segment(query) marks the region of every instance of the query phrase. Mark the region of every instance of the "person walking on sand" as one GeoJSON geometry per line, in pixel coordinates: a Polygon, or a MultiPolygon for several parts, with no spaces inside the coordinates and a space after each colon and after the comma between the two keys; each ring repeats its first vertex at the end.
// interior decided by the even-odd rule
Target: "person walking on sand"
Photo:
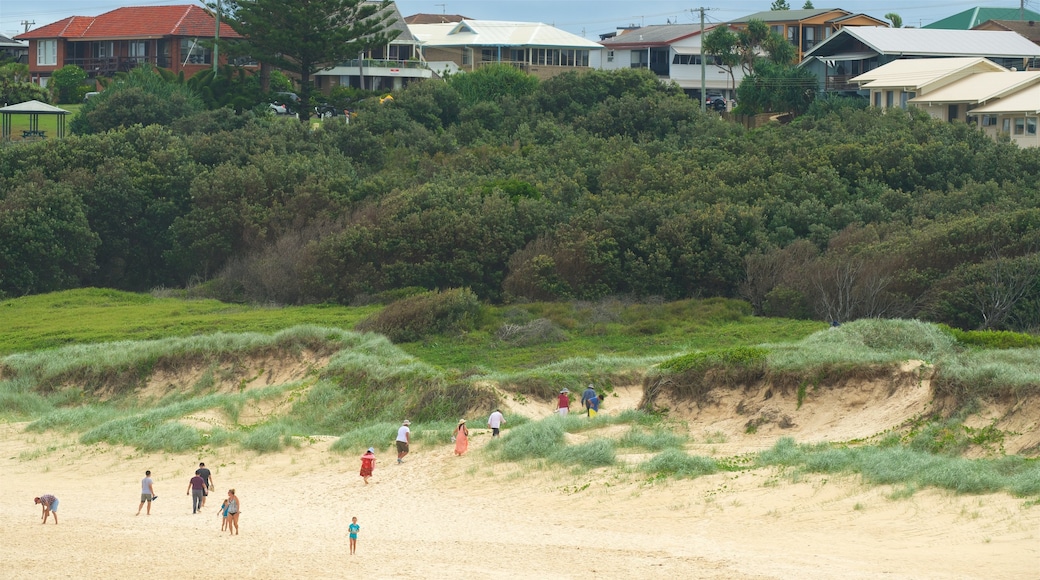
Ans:
{"type": "Polygon", "coordinates": [[[357,536],[359,531],[360,527],[357,523],[357,517],[352,517],[352,523],[348,526],[349,536],[349,554],[354,555],[356,551],[357,536]]]}
{"type": "Polygon", "coordinates": [[[48,517],[53,514],[55,524],[58,525],[58,516],[57,512],[59,504],[59,500],[53,495],[49,494],[45,494],[34,498],[34,503],[42,506],[42,524],[46,524],[48,517]]]}
{"type": "Polygon", "coordinates": [[[228,524],[228,515],[229,501],[226,499],[224,499],[222,505],[218,510],[218,515],[222,515],[222,524],[221,531],[225,530],[228,524]]]}
{"type": "Polygon", "coordinates": [[[501,427],[506,421],[502,413],[496,408],[492,414],[490,415],[487,423],[492,432],[492,437],[499,437],[501,427]]]}
{"type": "Polygon", "coordinates": [[[373,474],[374,465],[376,461],[374,454],[374,448],[370,447],[361,457],[361,466],[360,475],[363,479],[365,484],[367,485],[369,479],[373,474]]]}
{"type": "Polygon", "coordinates": [[[190,480],[186,495],[192,495],[192,513],[195,514],[200,512],[204,494],[205,484],[203,478],[200,476],[198,471],[196,471],[194,476],[190,480]]]}
{"type": "Polygon", "coordinates": [[[141,482],[141,494],[139,507],[137,513],[134,515],[139,515],[143,506],[147,503],[147,509],[146,514],[150,516],[151,502],[158,497],[154,494],[154,486],[150,470],[146,470],[145,475],[141,482]]]}
{"type": "Polygon", "coordinates": [[[239,498],[235,494],[235,489],[229,489],[227,503],[228,503],[227,512],[228,528],[229,534],[238,535],[239,530],[238,523],[239,517],[241,510],[241,506],[239,498]],[[232,526],[234,530],[232,533],[232,526]]]}
{"type": "Polygon", "coordinates": [[[591,400],[596,397],[596,391],[594,390],[594,386],[590,383],[584,391],[581,396],[581,404],[585,407],[587,416],[592,416],[591,410],[592,408],[591,400]]]}
{"type": "Polygon", "coordinates": [[[566,416],[569,411],[569,389],[564,389],[559,392],[556,410],[559,416],[566,416]]]}
{"type": "Polygon", "coordinates": [[[206,499],[208,496],[208,492],[214,488],[214,483],[211,472],[208,468],[206,468],[204,462],[200,462],[197,474],[204,479],[205,485],[203,496],[202,505],[201,507],[205,507],[206,499]]]}
{"type": "Polygon", "coordinates": [[[399,464],[403,463],[403,458],[409,453],[410,437],[410,420],[404,420],[401,427],[398,430],[397,436],[395,441],[397,450],[397,463],[399,464]]]}
{"type": "Polygon", "coordinates": [[[458,456],[465,454],[468,449],[468,430],[466,426],[466,419],[460,419],[455,432],[455,455],[458,456]]]}

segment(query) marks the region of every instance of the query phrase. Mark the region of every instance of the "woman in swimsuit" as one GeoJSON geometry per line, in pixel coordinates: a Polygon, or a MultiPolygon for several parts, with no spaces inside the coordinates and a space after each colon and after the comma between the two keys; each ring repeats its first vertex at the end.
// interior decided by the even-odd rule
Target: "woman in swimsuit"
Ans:
{"type": "Polygon", "coordinates": [[[238,521],[241,507],[239,499],[235,494],[235,489],[230,489],[228,493],[228,505],[227,510],[228,528],[229,534],[238,535],[238,521]]]}

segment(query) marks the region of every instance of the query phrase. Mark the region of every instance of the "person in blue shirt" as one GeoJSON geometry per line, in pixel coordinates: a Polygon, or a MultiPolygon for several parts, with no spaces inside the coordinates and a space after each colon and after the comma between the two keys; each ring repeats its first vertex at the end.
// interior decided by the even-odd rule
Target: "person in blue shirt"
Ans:
{"type": "Polygon", "coordinates": [[[348,552],[352,555],[355,554],[356,550],[357,535],[359,531],[360,527],[357,523],[357,517],[352,517],[352,523],[348,526],[349,536],[349,545],[350,551],[348,552]]]}
{"type": "Polygon", "coordinates": [[[587,415],[591,415],[590,410],[593,408],[591,403],[592,399],[597,398],[596,392],[592,384],[589,384],[588,386],[582,394],[581,398],[581,402],[586,409],[587,415]]]}

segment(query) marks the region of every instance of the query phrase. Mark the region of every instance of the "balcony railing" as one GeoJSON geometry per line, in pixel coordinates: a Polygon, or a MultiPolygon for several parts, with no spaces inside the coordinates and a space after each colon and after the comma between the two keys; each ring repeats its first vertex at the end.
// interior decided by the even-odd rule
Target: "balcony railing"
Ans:
{"type": "Polygon", "coordinates": [[[338,64],[342,67],[351,67],[356,68],[360,66],[367,68],[396,68],[423,69],[428,68],[427,63],[415,60],[400,60],[378,59],[352,59],[338,64]]]}
{"type": "Polygon", "coordinates": [[[851,83],[850,79],[857,75],[829,75],[826,77],[825,88],[825,92],[846,91],[855,91],[859,90],[859,84],[851,83]]]}
{"type": "Polygon", "coordinates": [[[65,58],[64,65],[75,65],[83,69],[89,77],[104,76],[110,76],[117,72],[127,72],[142,63],[148,62],[158,67],[171,68],[171,58],[163,56],[151,56],[149,57],[113,57],[65,58]]]}

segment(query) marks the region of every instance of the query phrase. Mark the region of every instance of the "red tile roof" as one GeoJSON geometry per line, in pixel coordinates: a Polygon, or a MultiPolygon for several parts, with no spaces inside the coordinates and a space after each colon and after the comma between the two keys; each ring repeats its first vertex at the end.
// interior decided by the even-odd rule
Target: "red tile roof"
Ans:
{"type": "MultiPolygon", "coordinates": [[[[170,36],[214,37],[215,19],[211,13],[196,5],[173,5],[171,6],[135,7],[119,8],[95,17],[73,16],[19,35],[15,38],[21,40],[60,38],[90,40],[125,38],[144,38],[170,36]]],[[[223,21],[219,30],[221,38],[240,38],[242,37],[223,21]]]]}

